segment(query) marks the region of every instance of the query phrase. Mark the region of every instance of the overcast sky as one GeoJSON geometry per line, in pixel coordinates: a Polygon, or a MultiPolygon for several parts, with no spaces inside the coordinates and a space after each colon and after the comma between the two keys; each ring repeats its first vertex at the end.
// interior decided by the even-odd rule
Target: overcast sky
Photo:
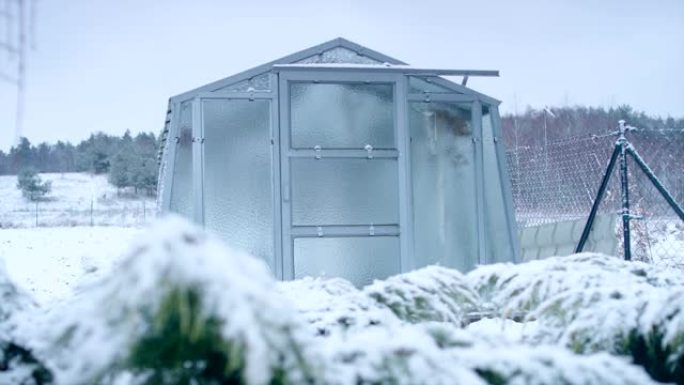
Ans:
{"type": "MultiPolygon", "coordinates": [[[[684,1],[676,0],[471,1],[401,1],[286,1],[264,0],[245,1],[159,0],[38,0],[34,50],[29,53],[25,117],[23,135],[34,141],[81,140],[96,130],[120,135],[125,131],[160,131],[169,97],[279,57],[340,36],[420,67],[500,69],[501,78],[473,78],[468,85],[503,101],[502,110],[508,112],[532,107],[569,105],[614,106],[627,103],[652,115],[684,117],[684,1]]],[[[0,149],[7,150],[14,140],[15,89],[0,81],[0,149]]],[[[10,71],[6,58],[1,58],[0,71],[10,71]]]]}

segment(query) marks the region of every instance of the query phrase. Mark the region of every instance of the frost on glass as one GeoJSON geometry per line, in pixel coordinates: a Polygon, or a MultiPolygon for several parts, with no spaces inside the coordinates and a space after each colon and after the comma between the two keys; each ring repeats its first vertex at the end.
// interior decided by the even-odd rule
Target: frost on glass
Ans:
{"type": "Polygon", "coordinates": [[[175,135],[170,138],[176,144],[170,197],[170,210],[189,218],[193,217],[193,186],[192,175],[193,165],[192,160],[193,156],[192,135],[192,101],[181,102],[179,113],[177,115],[179,120],[175,135]]]}
{"type": "Polygon", "coordinates": [[[482,111],[483,149],[484,195],[485,233],[486,240],[485,255],[485,262],[489,263],[513,261],[513,247],[510,242],[508,231],[507,210],[513,210],[506,207],[502,190],[502,177],[499,173],[498,162],[495,145],[492,121],[493,117],[488,107],[484,106],[482,111]]]}
{"type": "Polygon", "coordinates": [[[414,250],[417,267],[437,263],[464,271],[471,269],[477,261],[477,224],[475,190],[474,147],[472,140],[471,113],[470,104],[442,103],[409,103],[409,123],[411,150],[411,164],[413,203],[414,250]]]}
{"type": "Polygon", "coordinates": [[[295,63],[306,64],[329,63],[340,63],[363,64],[383,64],[381,62],[358,53],[347,48],[341,47],[336,47],[298,61],[295,63]]]}
{"type": "Polygon", "coordinates": [[[326,159],[294,158],[292,162],[291,170],[292,184],[292,220],[294,225],[346,225],[395,224],[399,223],[398,168],[396,159],[326,159]]]}
{"type": "Polygon", "coordinates": [[[409,93],[458,93],[455,91],[437,84],[433,82],[434,77],[421,77],[409,76],[409,93]]]}
{"type": "Polygon", "coordinates": [[[231,246],[242,249],[271,263],[274,249],[273,232],[270,126],[270,102],[266,100],[257,100],[253,101],[233,99],[234,100],[205,100],[202,105],[205,143],[204,144],[204,190],[205,224],[207,228],[213,230],[231,246]]]}
{"type": "Polygon", "coordinates": [[[294,270],[295,279],[311,276],[341,277],[350,281],[358,287],[369,284],[375,279],[382,279],[401,272],[399,237],[346,237],[344,238],[298,238],[294,240],[294,270]]]}
{"type": "Polygon", "coordinates": [[[215,91],[232,92],[239,92],[262,91],[271,91],[270,74],[267,72],[238,82],[215,90],[215,91]]]}
{"type": "Polygon", "coordinates": [[[366,84],[362,83],[298,83],[290,83],[292,148],[312,148],[316,146],[323,148],[341,148],[360,149],[370,144],[373,148],[395,148],[394,127],[394,104],[393,85],[381,83],[366,84]]]}

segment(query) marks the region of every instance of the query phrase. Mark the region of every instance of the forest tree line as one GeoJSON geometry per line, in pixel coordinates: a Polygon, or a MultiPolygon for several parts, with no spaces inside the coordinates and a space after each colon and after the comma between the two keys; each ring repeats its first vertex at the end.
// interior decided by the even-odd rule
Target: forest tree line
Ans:
{"type": "Polygon", "coordinates": [[[131,188],[138,192],[153,194],[156,190],[158,168],[157,163],[158,141],[154,133],[142,133],[132,136],[129,130],[121,136],[108,135],[100,132],[91,134],[89,138],[75,145],[69,142],[59,141],[55,144],[43,143],[35,145],[26,138],[22,137],[17,145],[12,147],[7,154],[0,150],[0,175],[15,175],[28,168],[44,173],[87,172],[95,174],[106,174],[113,185],[119,188],[131,188]]]}
{"type": "MultiPolygon", "coordinates": [[[[562,215],[588,212],[593,196],[603,176],[616,140],[619,120],[625,120],[627,124],[638,129],[625,134],[628,140],[664,185],[677,202],[684,202],[684,119],[654,117],[634,110],[627,105],[616,108],[566,107],[559,108],[529,109],[521,114],[510,114],[502,116],[502,130],[506,145],[508,165],[516,208],[523,212],[541,212],[545,218],[549,218],[549,210],[559,210],[562,215]]],[[[668,215],[672,213],[662,197],[633,162],[629,159],[630,191],[633,203],[649,210],[654,215],[668,215]]],[[[617,210],[620,197],[618,184],[619,178],[613,174],[607,199],[611,201],[609,206],[605,200],[601,210],[617,210]]]]}
{"type": "MultiPolygon", "coordinates": [[[[91,134],[89,138],[75,145],[61,141],[55,144],[41,143],[33,146],[27,138],[21,138],[20,142],[6,153],[0,150],[0,175],[17,175],[24,167],[32,167],[42,173],[87,172],[98,174],[107,174],[111,183],[120,188],[130,187],[153,194],[156,188],[158,171],[157,162],[158,140],[153,133],[142,133],[132,136],[128,131],[120,137],[101,133],[91,134]]],[[[554,107],[543,109],[528,109],[522,113],[502,115],[502,131],[508,151],[518,148],[536,148],[571,137],[585,138],[594,135],[605,135],[616,130],[619,119],[646,131],[661,132],[680,143],[684,137],[684,119],[654,117],[635,110],[629,106],[610,108],[576,106],[572,107],[554,107]]]]}
{"type": "Polygon", "coordinates": [[[660,131],[665,135],[684,136],[684,118],[676,119],[672,117],[663,118],[650,116],[643,112],[637,111],[628,105],[624,105],[616,108],[588,107],[581,106],[567,107],[554,107],[538,109],[529,108],[522,113],[512,114],[503,114],[502,119],[502,130],[506,145],[509,150],[519,147],[542,147],[545,143],[551,143],[570,138],[598,136],[605,135],[617,130],[619,120],[625,120],[627,124],[646,131],[660,131]]]}

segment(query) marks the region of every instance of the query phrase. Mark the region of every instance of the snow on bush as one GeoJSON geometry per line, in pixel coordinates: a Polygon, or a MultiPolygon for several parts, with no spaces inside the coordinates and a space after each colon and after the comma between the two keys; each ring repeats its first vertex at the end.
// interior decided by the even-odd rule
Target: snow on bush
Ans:
{"type": "Polygon", "coordinates": [[[481,266],[467,274],[467,280],[483,299],[483,305],[505,316],[524,315],[535,309],[543,302],[561,293],[573,290],[581,290],[597,287],[611,286],[632,287],[643,285],[658,287],[684,286],[684,277],[680,274],[640,262],[627,262],[614,257],[592,253],[584,253],[563,257],[554,257],[516,265],[508,263],[481,266]]]}
{"type": "Polygon", "coordinates": [[[475,372],[489,384],[519,384],[536,385],[565,384],[569,385],[592,384],[620,385],[637,384],[655,384],[641,368],[631,365],[625,360],[605,354],[597,354],[585,356],[578,356],[558,346],[528,346],[517,343],[508,343],[492,336],[471,333],[448,324],[428,324],[423,327],[431,334],[440,347],[446,352],[452,361],[475,372]]]}
{"type": "Polygon", "coordinates": [[[326,341],[326,357],[329,364],[323,383],[335,385],[370,384],[395,384],[399,385],[442,384],[482,385],[487,384],[475,373],[448,356],[437,344],[432,336],[424,331],[417,325],[407,325],[366,329],[345,335],[335,335],[326,341]]]}
{"type": "MultiPolygon", "coordinates": [[[[0,330],[22,337],[12,359],[32,351],[47,364],[58,385],[217,384],[221,383],[268,384],[302,383],[344,385],[369,384],[578,384],[654,384],[643,369],[628,362],[630,358],[647,370],[654,379],[681,382],[684,335],[684,278],[643,264],[625,262],[593,253],[516,265],[504,264],[481,267],[465,276],[454,270],[434,266],[377,281],[360,290],[343,279],[307,279],[276,283],[263,261],[225,248],[221,243],[185,222],[169,217],[144,235],[108,276],[81,288],[72,300],[49,309],[31,312],[31,300],[20,295],[7,295],[16,305],[0,304],[0,317],[7,308],[8,318],[0,318],[0,330]],[[492,308],[505,315],[523,312],[526,322],[482,320],[460,330],[469,312],[492,308]],[[16,314],[22,315],[23,325],[14,321],[16,314]],[[625,357],[608,356],[604,351],[625,357]]],[[[0,355],[0,383],[42,384],[35,382],[5,381],[3,375],[29,373],[29,357],[4,373],[0,355]]],[[[21,292],[7,284],[0,267],[0,294],[21,292]]]]}
{"type": "Polygon", "coordinates": [[[495,318],[482,318],[466,325],[465,329],[476,335],[485,336],[491,336],[500,340],[511,342],[523,342],[526,335],[530,333],[533,329],[537,327],[537,321],[517,322],[511,319],[494,317],[495,318]]]}
{"type": "Polygon", "coordinates": [[[654,378],[664,381],[675,381],[679,384],[684,384],[684,287],[673,290],[660,289],[658,294],[651,297],[645,306],[639,320],[639,330],[633,333],[630,343],[630,351],[636,363],[645,367],[654,378]]]}
{"type": "Polygon", "coordinates": [[[528,321],[536,320],[534,327],[524,330],[524,340],[533,344],[548,343],[561,345],[579,353],[607,352],[630,357],[635,363],[644,367],[653,378],[663,381],[673,381],[684,384],[684,282],[684,277],[674,271],[638,262],[626,262],[616,258],[596,254],[587,253],[564,257],[557,257],[517,265],[501,264],[480,267],[467,275],[468,279],[488,304],[482,305],[495,309],[505,316],[520,314],[528,321]]]}
{"type": "Polygon", "coordinates": [[[15,284],[10,278],[5,266],[4,261],[0,258],[0,340],[5,339],[9,339],[15,323],[15,315],[31,308],[34,306],[32,299],[28,294],[15,285],[15,284]]]}
{"type": "Polygon", "coordinates": [[[120,383],[145,384],[185,384],[244,383],[253,384],[308,383],[313,377],[317,359],[309,350],[306,343],[310,338],[286,300],[275,291],[275,283],[263,261],[226,249],[222,244],[185,222],[172,218],[160,223],[135,244],[132,250],[112,273],[96,285],[82,289],[73,301],[54,311],[45,329],[48,343],[41,346],[41,353],[48,357],[59,383],[67,385],[120,383]]]}
{"type": "Polygon", "coordinates": [[[42,362],[36,359],[32,351],[17,340],[16,331],[18,320],[23,313],[34,309],[34,304],[29,295],[15,285],[11,280],[5,268],[4,262],[0,259],[0,384],[31,385],[52,384],[52,375],[42,362]]]}
{"type": "Polygon", "coordinates": [[[401,323],[399,319],[387,308],[366,295],[349,282],[340,278],[312,278],[308,277],[299,280],[279,282],[277,286],[279,291],[288,298],[295,308],[311,326],[315,336],[329,336],[333,334],[350,332],[371,327],[394,325],[401,323]]]}
{"type": "Polygon", "coordinates": [[[538,320],[538,327],[526,338],[533,343],[557,343],[579,353],[589,353],[602,351],[630,356],[635,363],[644,367],[653,378],[662,381],[674,381],[684,385],[684,293],[684,287],[664,288],[643,285],[632,287],[604,287],[570,291],[562,294],[542,304],[531,316],[538,320]]]}
{"type": "Polygon", "coordinates": [[[429,266],[418,270],[394,276],[382,281],[377,280],[362,291],[372,298],[388,307],[401,319],[412,323],[430,321],[440,321],[464,324],[468,313],[477,310],[481,301],[477,293],[471,289],[464,275],[456,270],[437,266],[429,266]]]}
{"type": "Polygon", "coordinates": [[[630,365],[627,360],[605,354],[579,356],[560,347],[550,346],[537,347],[506,343],[498,339],[475,334],[459,328],[449,323],[428,322],[362,330],[346,335],[336,335],[328,339],[326,354],[329,368],[324,382],[328,384],[476,384],[502,385],[509,384],[552,385],[561,384],[572,385],[605,384],[638,385],[657,384],[639,367],[630,365]]]}

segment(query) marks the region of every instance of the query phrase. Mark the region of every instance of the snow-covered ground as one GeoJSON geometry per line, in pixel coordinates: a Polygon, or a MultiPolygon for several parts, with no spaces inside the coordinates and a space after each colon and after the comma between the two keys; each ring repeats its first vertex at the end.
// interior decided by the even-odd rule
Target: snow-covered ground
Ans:
{"type": "MultiPolygon", "coordinates": [[[[0,180],[0,215],[3,225],[0,235],[0,384],[75,385],[95,383],[117,385],[211,383],[244,383],[248,384],[297,383],[349,385],[363,383],[495,385],[499,384],[613,384],[656,385],[647,373],[657,380],[684,383],[684,275],[673,269],[594,254],[557,257],[517,265],[505,264],[483,266],[467,274],[434,265],[358,288],[340,278],[276,282],[262,261],[231,249],[209,234],[178,218],[168,218],[148,229],[140,216],[121,214],[138,201],[118,197],[102,176],[68,174],[45,176],[53,182],[53,200],[39,203],[47,208],[43,227],[33,227],[30,208],[15,187],[13,177],[0,180]],[[84,217],[74,208],[93,201],[95,222],[109,226],[76,226],[84,217]],[[54,375],[54,382],[30,382],[38,373],[54,375]],[[18,357],[8,341],[29,350],[18,357]]],[[[657,231],[678,242],[679,228],[665,225],[657,231]]]]}
{"type": "Polygon", "coordinates": [[[119,194],[116,188],[108,183],[106,175],[93,175],[85,173],[40,174],[42,179],[52,182],[52,190],[45,199],[38,202],[30,202],[21,195],[21,191],[16,188],[17,178],[11,175],[0,176],[0,228],[25,227],[79,226],[134,226],[141,225],[155,215],[156,208],[154,198],[131,197],[130,194],[119,194]]]}
{"type": "Polygon", "coordinates": [[[145,384],[226,383],[226,376],[245,384],[298,383],[349,385],[363,383],[495,385],[499,384],[613,384],[656,385],[643,368],[659,378],[684,384],[684,349],[676,347],[684,338],[684,279],[681,274],[655,266],[594,254],[559,257],[517,265],[501,264],[481,267],[466,275],[437,265],[358,288],[341,279],[306,279],[290,282],[275,282],[262,261],[227,248],[220,241],[182,220],[170,218],[149,229],[106,227],[15,229],[0,230],[0,298],[0,354],[7,338],[30,349],[43,367],[21,357],[12,363],[14,370],[0,372],[0,383],[12,384],[38,367],[53,373],[57,385],[102,384],[132,385],[145,384]],[[644,342],[652,360],[631,365],[629,357],[637,357],[644,342]],[[205,371],[207,361],[228,366],[205,371]],[[157,361],[156,355],[174,358],[170,361],[157,361]],[[472,314],[485,315],[473,323],[472,314]],[[177,378],[170,383],[159,378],[177,378]],[[18,291],[7,278],[18,283],[18,291]],[[38,306],[27,304],[33,298],[38,306]]]}
{"type": "Polygon", "coordinates": [[[54,227],[50,228],[28,228],[0,229],[0,261],[4,261],[7,271],[17,284],[32,294],[40,305],[67,298],[73,294],[74,288],[85,279],[93,278],[106,274],[127,249],[131,241],[142,229],[136,228],[112,227],[54,227]]]}

